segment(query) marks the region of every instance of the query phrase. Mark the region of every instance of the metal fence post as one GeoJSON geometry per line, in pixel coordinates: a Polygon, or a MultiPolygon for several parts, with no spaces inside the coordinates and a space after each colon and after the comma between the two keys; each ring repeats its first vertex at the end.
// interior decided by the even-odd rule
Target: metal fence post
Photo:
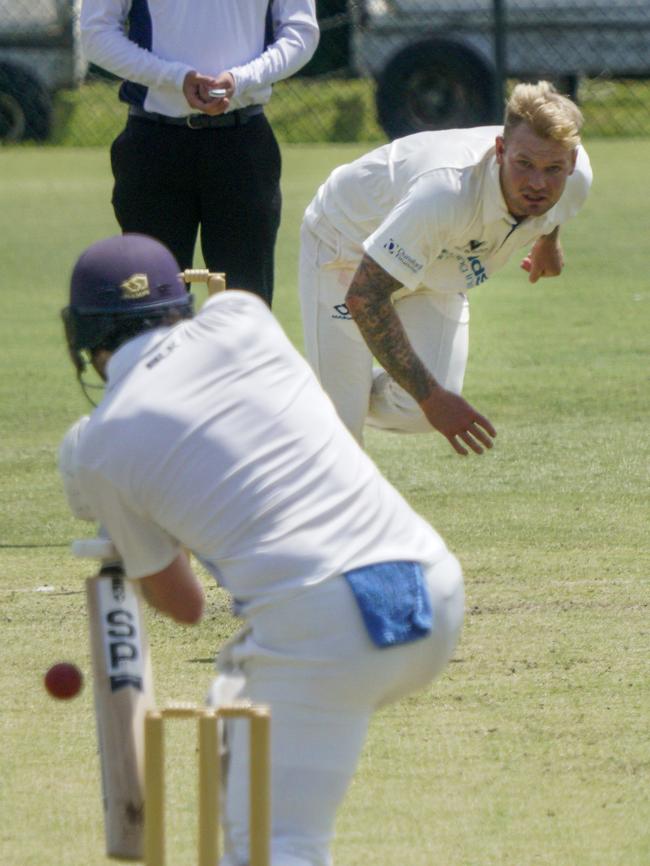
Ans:
{"type": "Polygon", "coordinates": [[[506,0],[493,0],[494,32],[495,87],[494,92],[495,105],[494,109],[495,115],[494,122],[499,125],[502,121],[504,108],[506,69],[506,43],[507,37],[506,0]]]}

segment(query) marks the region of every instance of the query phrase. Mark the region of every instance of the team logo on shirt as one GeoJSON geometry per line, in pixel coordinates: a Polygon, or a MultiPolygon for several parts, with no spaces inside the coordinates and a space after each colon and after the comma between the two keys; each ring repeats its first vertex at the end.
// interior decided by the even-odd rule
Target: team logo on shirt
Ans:
{"type": "Polygon", "coordinates": [[[398,243],[390,237],[383,247],[389,254],[413,273],[418,273],[423,267],[422,263],[418,262],[416,258],[411,255],[398,243]]]}
{"type": "Polygon", "coordinates": [[[334,312],[332,315],[332,319],[338,319],[351,320],[352,317],[346,304],[342,303],[343,304],[336,304],[333,308],[334,312]]]}
{"type": "Polygon", "coordinates": [[[479,285],[487,280],[487,273],[480,259],[476,256],[468,256],[467,260],[474,278],[474,284],[479,285]]]}
{"type": "Polygon", "coordinates": [[[150,290],[147,275],[140,273],[136,273],[119,285],[122,291],[122,298],[126,300],[132,300],[144,297],[150,294],[150,290]]]}

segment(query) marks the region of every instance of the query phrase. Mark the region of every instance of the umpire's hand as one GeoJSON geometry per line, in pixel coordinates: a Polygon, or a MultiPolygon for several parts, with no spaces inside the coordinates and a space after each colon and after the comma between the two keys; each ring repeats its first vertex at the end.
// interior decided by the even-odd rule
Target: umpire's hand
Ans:
{"type": "Polygon", "coordinates": [[[190,71],[185,77],[183,84],[183,94],[191,107],[209,115],[214,116],[224,113],[230,105],[230,100],[234,92],[235,86],[234,79],[230,73],[223,73],[216,77],[203,75],[195,71],[190,71]],[[209,90],[219,88],[226,90],[226,96],[221,98],[209,96],[209,90]]]}

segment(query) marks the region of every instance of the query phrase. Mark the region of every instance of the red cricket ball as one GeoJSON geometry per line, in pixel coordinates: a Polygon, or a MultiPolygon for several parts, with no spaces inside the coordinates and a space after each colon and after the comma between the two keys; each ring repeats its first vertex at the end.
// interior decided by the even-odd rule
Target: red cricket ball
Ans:
{"type": "Polygon", "coordinates": [[[49,668],[44,678],[45,687],[51,696],[58,699],[69,699],[77,695],[81,689],[83,681],[83,677],[81,671],[74,663],[62,662],[56,664],[49,668]]]}

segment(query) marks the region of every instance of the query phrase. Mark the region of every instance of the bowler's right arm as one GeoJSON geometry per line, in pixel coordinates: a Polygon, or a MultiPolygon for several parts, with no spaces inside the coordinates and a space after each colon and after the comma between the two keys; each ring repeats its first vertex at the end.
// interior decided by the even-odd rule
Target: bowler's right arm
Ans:
{"type": "Polygon", "coordinates": [[[468,454],[465,444],[477,454],[490,447],[496,432],[491,423],[460,396],[442,387],[414,351],[391,300],[392,295],[403,286],[365,253],[346,294],[346,305],[374,356],[393,379],[417,401],[431,425],[446,437],[457,453],[464,456],[468,454]]]}

